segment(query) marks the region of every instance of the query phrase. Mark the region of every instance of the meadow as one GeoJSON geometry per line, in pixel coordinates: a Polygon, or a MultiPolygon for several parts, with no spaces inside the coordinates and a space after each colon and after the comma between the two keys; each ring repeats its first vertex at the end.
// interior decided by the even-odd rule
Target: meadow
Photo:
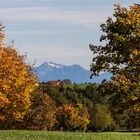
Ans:
{"type": "Polygon", "coordinates": [[[106,132],[102,133],[102,132],[93,133],[89,133],[71,132],[65,132],[41,131],[25,131],[15,130],[11,130],[5,131],[7,130],[1,130],[0,133],[0,140],[138,140],[140,139],[140,135],[137,133],[130,133],[112,132],[106,132]]]}

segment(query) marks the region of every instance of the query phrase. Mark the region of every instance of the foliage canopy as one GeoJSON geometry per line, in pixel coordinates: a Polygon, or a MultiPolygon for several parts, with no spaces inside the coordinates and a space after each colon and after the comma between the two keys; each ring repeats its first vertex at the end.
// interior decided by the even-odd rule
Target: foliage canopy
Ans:
{"type": "Polygon", "coordinates": [[[25,58],[27,57],[19,55],[15,49],[10,46],[4,44],[3,42],[4,38],[3,27],[4,26],[0,25],[0,120],[1,124],[6,122],[7,126],[10,126],[10,124],[15,122],[17,121],[21,121],[23,117],[26,113],[30,105],[30,94],[33,90],[35,88],[36,80],[36,76],[32,73],[31,68],[27,63],[26,65],[25,58]]]}
{"type": "Polygon", "coordinates": [[[91,66],[92,75],[98,75],[103,71],[111,72],[113,74],[111,82],[107,85],[110,87],[110,93],[113,93],[113,100],[118,102],[115,103],[121,105],[123,109],[128,108],[129,108],[134,111],[135,110],[136,112],[140,112],[140,78],[140,6],[138,5],[132,5],[129,9],[122,7],[119,5],[115,5],[115,13],[113,14],[113,18],[108,18],[106,22],[106,23],[101,25],[101,30],[103,31],[103,35],[101,36],[100,41],[105,41],[105,45],[104,46],[100,46],[90,45],[90,48],[94,55],[93,62],[91,66]]]}
{"type": "Polygon", "coordinates": [[[92,50],[95,57],[93,58],[93,62],[91,65],[91,71],[92,71],[94,75],[98,75],[101,71],[108,71],[113,73],[114,74],[123,73],[127,74],[127,77],[132,79],[131,80],[137,81],[139,77],[140,71],[140,6],[134,5],[130,7],[130,9],[123,8],[119,5],[115,5],[115,12],[113,16],[113,18],[108,18],[105,24],[101,24],[101,30],[105,33],[101,36],[100,41],[104,41],[106,42],[105,46],[99,46],[91,45],[90,43],[90,49],[92,50]]]}

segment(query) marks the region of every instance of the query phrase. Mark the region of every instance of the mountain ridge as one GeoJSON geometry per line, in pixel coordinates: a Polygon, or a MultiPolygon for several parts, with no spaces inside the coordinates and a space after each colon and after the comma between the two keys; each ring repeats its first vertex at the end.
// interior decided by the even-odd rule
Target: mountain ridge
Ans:
{"type": "Polygon", "coordinates": [[[100,83],[105,79],[109,80],[110,78],[110,74],[106,73],[104,73],[97,77],[93,76],[93,77],[94,78],[90,79],[91,72],[88,70],[77,64],[69,65],[67,66],[62,64],[58,64],[53,62],[45,62],[40,65],[41,66],[35,67],[34,66],[33,70],[37,75],[39,79],[39,82],[45,82],[53,80],[62,80],[67,79],[71,80],[72,83],[89,83],[100,83]]]}

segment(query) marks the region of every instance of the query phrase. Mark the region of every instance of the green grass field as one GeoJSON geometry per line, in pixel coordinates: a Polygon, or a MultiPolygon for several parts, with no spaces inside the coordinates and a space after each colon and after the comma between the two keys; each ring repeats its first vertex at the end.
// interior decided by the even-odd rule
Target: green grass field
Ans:
{"type": "Polygon", "coordinates": [[[3,130],[5,131],[0,131],[0,140],[140,140],[140,135],[137,134],[139,133],[116,133],[110,132],[112,133],[82,133],[74,132],[76,133],[68,132],[59,132],[37,131],[15,131],[13,130],[9,131],[3,130]]]}

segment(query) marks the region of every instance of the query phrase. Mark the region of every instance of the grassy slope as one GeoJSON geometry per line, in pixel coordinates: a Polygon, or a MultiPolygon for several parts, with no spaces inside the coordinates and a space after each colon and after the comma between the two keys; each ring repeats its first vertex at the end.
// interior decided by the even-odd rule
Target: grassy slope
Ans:
{"type": "Polygon", "coordinates": [[[106,133],[80,133],[62,132],[56,132],[38,131],[7,131],[3,130],[5,131],[0,131],[0,140],[140,140],[140,135],[138,135],[138,133],[106,133]]]}
{"type": "Polygon", "coordinates": [[[77,86],[82,89],[83,89],[89,84],[64,84],[64,86],[63,84],[64,88],[68,88],[66,87],[72,88],[76,85],[77,86]]]}

